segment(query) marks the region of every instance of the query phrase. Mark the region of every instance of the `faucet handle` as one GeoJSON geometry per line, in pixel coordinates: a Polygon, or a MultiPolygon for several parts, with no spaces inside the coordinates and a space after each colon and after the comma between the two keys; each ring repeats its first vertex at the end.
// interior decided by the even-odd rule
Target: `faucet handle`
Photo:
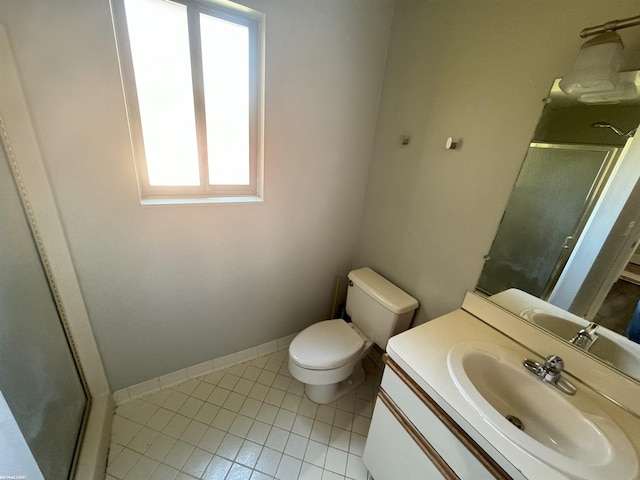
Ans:
{"type": "Polygon", "coordinates": [[[546,358],[543,368],[545,372],[554,376],[560,375],[564,368],[564,362],[561,357],[555,355],[551,355],[546,358]]]}

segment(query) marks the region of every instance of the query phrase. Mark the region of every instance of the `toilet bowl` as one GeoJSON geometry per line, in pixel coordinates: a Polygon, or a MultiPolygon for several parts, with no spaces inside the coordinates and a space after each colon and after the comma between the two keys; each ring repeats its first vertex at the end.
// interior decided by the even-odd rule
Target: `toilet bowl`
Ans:
{"type": "Polygon", "coordinates": [[[342,319],[333,319],[320,322],[310,326],[295,337],[289,348],[289,368],[292,375],[298,380],[305,384],[305,392],[310,399],[317,403],[329,403],[340,397],[364,381],[364,371],[361,365],[361,360],[367,355],[373,344],[353,323],[348,323],[342,319]]]}
{"type": "Polygon", "coordinates": [[[348,322],[342,319],[325,320],[309,326],[297,335],[291,343],[289,349],[289,368],[293,377],[305,384],[305,394],[314,402],[323,404],[332,402],[348,393],[364,381],[365,376],[361,361],[368,353],[375,342],[384,349],[389,338],[393,335],[407,329],[418,303],[415,299],[369,268],[363,268],[349,273],[346,309],[353,322],[348,322]]]}

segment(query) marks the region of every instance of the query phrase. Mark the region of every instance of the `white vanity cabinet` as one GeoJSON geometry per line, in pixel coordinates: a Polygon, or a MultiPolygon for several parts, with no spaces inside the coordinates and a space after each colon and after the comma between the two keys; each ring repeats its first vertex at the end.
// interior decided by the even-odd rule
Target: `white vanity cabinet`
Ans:
{"type": "Polygon", "coordinates": [[[387,357],[385,371],[376,403],[363,458],[365,464],[374,480],[469,479],[474,480],[524,478],[511,476],[453,421],[425,391],[394,361],[387,357]]]}

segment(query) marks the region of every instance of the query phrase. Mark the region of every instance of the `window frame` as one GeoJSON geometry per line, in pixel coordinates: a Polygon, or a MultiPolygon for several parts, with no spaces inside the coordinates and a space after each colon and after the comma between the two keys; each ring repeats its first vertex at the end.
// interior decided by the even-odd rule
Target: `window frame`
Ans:
{"type": "Polygon", "coordinates": [[[139,189],[141,204],[210,203],[227,203],[262,202],[263,196],[264,162],[263,158],[264,94],[264,14],[231,2],[215,0],[161,0],[185,6],[187,14],[192,83],[200,180],[200,186],[162,186],[150,185],[143,138],[142,127],[124,0],[111,0],[112,13],[126,109],[139,189]],[[249,160],[250,185],[217,185],[209,183],[207,140],[200,21],[201,13],[247,27],[249,35],[249,160]]]}

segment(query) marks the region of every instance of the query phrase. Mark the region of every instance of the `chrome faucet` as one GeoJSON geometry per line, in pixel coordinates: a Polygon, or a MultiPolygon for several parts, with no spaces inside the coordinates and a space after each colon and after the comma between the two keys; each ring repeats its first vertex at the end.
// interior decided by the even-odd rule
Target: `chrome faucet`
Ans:
{"type": "Polygon", "coordinates": [[[594,323],[590,323],[589,325],[579,331],[569,342],[586,351],[592,346],[599,337],[595,332],[598,326],[598,325],[594,323]]]}
{"type": "Polygon", "coordinates": [[[574,395],[576,392],[576,388],[561,375],[564,369],[564,362],[558,355],[552,355],[547,357],[544,364],[541,364],[530,359],[525,359],[523,362],[524,367],[543,381],[549,383],[564,393],[570,395],[574,395]]]}

